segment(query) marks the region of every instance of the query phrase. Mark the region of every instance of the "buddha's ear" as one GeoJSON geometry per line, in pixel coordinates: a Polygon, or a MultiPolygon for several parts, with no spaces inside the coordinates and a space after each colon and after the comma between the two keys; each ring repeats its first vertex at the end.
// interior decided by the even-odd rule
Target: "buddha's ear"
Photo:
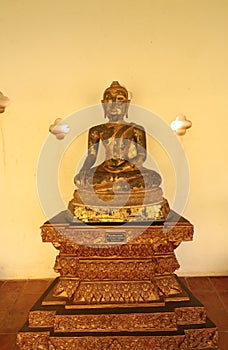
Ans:
{"type": "Polygon", "coordinates": [[[131,100],[127,100],[127,102],[125,102],[125,113],[127,119],[128,117],[128,111],[131,100]]]}
{"type": "Polygon", "coordinates": [[[104,118],[106,118],[106,113],[105,100],[101,100],[102,106],[104,110],[104,118]]]}

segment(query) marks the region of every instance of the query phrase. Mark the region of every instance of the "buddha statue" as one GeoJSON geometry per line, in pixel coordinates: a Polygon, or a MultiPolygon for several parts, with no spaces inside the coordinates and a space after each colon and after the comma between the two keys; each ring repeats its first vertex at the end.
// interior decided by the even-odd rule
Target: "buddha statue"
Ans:
{"type": "Polygon", "coordinates": [[[76,189],[74,193],[74,197],[70,202],[68,208],[73,215],[75,220],[81,220],[85,222],[125,222],[131,220],[143,221],[148,220],[164,220],[168,214],[169,208],[167,201],[163,197],[161,186],[161,177],[156,171],[145,168],[143,165],[146,159],[146,135],[143,127],[134,123],[130,123],[125,120],[128,116],[128,110],[130,102],[127,89],[115,81],[105,90],[102,101],[105,116],[108,120],[108,122],[92,127],[89,131],[88,140],[88,154],[81,169],[74,179],[76,189]],[[105,151],[105,160],[97,166],[93,166],[97,160],[98,150],[101,143],[103,144],[105,151]]]}

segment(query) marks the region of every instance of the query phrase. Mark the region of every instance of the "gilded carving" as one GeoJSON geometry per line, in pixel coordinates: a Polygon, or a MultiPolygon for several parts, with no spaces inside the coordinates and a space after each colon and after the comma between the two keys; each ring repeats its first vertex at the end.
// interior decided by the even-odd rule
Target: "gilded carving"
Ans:
{"type": "Polygon", "coordinates": [[[206,309],[203,307],[176,307],[173,312],[166,312],[168,311],[149,313],[141,313],[133,314],[135,313],[121,314],[98,314],[86,315],[88,314],[78,315],[56,314],[56,311],[30,311],[29,316],[29,328],[55,327],[56,332],[97,331],[107,331],[142,330],[167,330],[176,329],[177,325],[181,325],[204,324],[206,321],[206,309]]]}
{"type": "Polygon", "coordinates": [[[123,282],[117,281],[108,281],[104,282],[81,282],[79,288],[75,292],[73,297],[74,303],[79,304],[86,304],[90,305],[97,304],[99,305],[104,304],[123,304],[148,303],[159,300],[159,295],[157,290],[153,283],[149,281],[136,281],[138,282],[130,281],[123,282]]]}
{"type": "MultiPolygon", "coordinates": [[[[74,255],[79,257],[90,258],[94,258],[98,257],[105,258],[103,257],[116,258],[149,258],[153,256],[154,252],[154,246],[147,244],[135,244],[131,243],[112,246],[90,246],[77,245],[76,243],[67,242],[63,242],[59,247],[61,255],[74,255]]],[[[167,252],[171,252],[174,250],[171,247],[168,251],[161,250],[165,253],[167,252]]]]}
{"type": "Polygon", "coordinates": [[[185,331],[187,342],[189,349],[212,349],[217,348],[218,344],[218,331],[216,328],[212,329],[202,328],[204,329],[193,329],[185,330],[185,331]]]}
{"type": "Polygon", "coordinates": [[[156,284],[159,290],[160,294],[166,297],[167,296],[174,295],[178,294],[182,292],[182,289],[176,279],[174,275],[166,275],[168,276],[157,277],[156,280],[156,284]]]}
{"type": "Polygon", "coordinates": [[[174,226],[165,225],[164,229],[165,228],[168,240],[173,243],[174,249],[182,242],[185,241],[191,241],[193,238],[194,228],[192,227],[194,226],[189,223],[186,224],[182,223],[183,224],[178,224],[174,226]]]}
{"type": "Polygon", "coordinates": [[[177,330],[176,318],[174,313],[166,312],[167,313],[141,314],[113,314],[91,315],[58,315],[55,317],[54,328],[54,332],[82,332],[84,331],[101,332],[135,331],[139,331],[148,330],[152,331],[173,330],[177,330]]]}
{"type": "Polygon", "coordinates": [[[202,324],[206,322],[206,311],[205,307],[181,307],[175,309],[176,319],[177,317],[177,322],[179,325],[192,324],[202,324]]]}
{"type": "Polygon", "coordinates": [[[152,259],[136,260],[124,259],[126,260],[116,259],[98,260],[94,259],[88,260],[82,259],[72,256],[60,255],[62,256],[57,256],[54,269],[62,275],[60,276],[73,276],[82,280],[94,280],[98,279],[102,280],[106,279],[121,280],[135,280],[152,279],[154,276],[154,270],[157,275],[168,274],[172,274],[175,270],[179,268],[179,265],[174,254],[170,255],[162,255],[156,256],[152,259]]]}
{"type": "Polygon", "coordinates": [[[62,297],[66,298],[71,299],[72,297],[79,285],[79,281],[74,279],[60,279],[55,288],[53,294],[54,297],[62,297]]]}
{"type": "Polygon", "coordinates": [[[56,311],[30,311],[29,314],[29,327],[33,328],[38,327],[51,327],[53,326],[55,317],[56,311]]]}
{"type": "Polygon", "coordinates": [[[154,258],[155,262],[155,272],[157,275],[170,274],[174,273],[180,266],[174,254],[172,255],[167,255],[157,256],[154,258]]]}
{"type": "Polygon", "coordinates": [[[22,350],[100,350],[148,350],[152,349],[173,350],[212,349],[219,347],[218,346],[218,333],[217,329],[198,329],[196,330],[185,330],[186,335],[146,336],[113,336],[109,335],[105,337],[88,336],[82,337],[73,336],[63,337],[50,337],[48,332],[22,332],[17,334],[17,345],[22,350]]]}
{"type": "Polygon", "coordinates": [[[56,260],[55,267],[55,271],[58,272],[63,276],[73,276],[82,280],[130,280],[137,280],[152,279],[154,276],[154,265],[153,261],[148,259],[140,260],[131,260],[127,259],[123,260],[119,259],[119,260],[110,259],[104,260],[101,259],[97,260],[91,260],[79,259],[75,257],[67,256],[58,256],[56,260]]]}
{"type": "Polygon", "coordinates": [[[76,257],[71,257],[57,256],[54,268],[55,272],[59,272],[61,276],[73,276],[78,277],[77,274],[79,259],[76,257]]]}
{"type": "Polygon", "coordinates": [[[155,253],[158,254],[165,254],[172,253],[173,251],[173,247],[172,243],[167,240],[166,236],[162,234],[162,235],[157,234],[152,236],[152,240],[150,244],[152,245],[155,253]]]}
{"type": "MultiPolygon", "coordinates": [[[[64,237],[59,230],[56,225],[54,226],[50,224],[43,224],[45,225],[41,226],[41,234],[43,242],[57,242],[62,243],[60,242],[64,241],[64,237]],[[56,226],[56,230],[55,228],[56,226]]],[[[62,226],[65,228],[66,228],[66,225],[62,226]]]]}
{"type": "MultiPolygon", "coordinates": [[[[132,227],[124,228],[124,232],[126,236],[126,243],[135,244],[149,244],[153,246],[153,251],[164,253],[169,252],[174,249],[183,241],[187,241],[192,240],[193,234],[193,225],[189,224],[177,224],[174,226],[150,226],[147,228],[143,229],[143,227],[132,227]]],[[[41,227],[42,231],[42,238],[44,242],[52,242],[56,245],[57,241],[60,244],[73,243],[79,245],[88,245],[91,247],[104,247],[112,249],[113,245],[106,241],[106,229],[114,231],[116,230],[111,226],[104,228],[100,227],[95,229],[94,228],[86,229],[79,226],[72,226],[68,224],[62,225],[56,225],[46,224],[41,227]]],[[[56,249],[60,249],[58,245],[56,249]]]]}
{"type": "Polygon", "coordinates": [[[103,350],[149,350],[154,349],[169,350],[187,350],[187,346],[184,336],[145,336],[138,337],[134,336],[125,337],[127,336],[117,336],[97,337],[89,336],[91,337],[73,338],[66,338],[56,337],[50,338],[49,346],[49,350],[103,350]],[[50,345],[55,346],[50,348],[50,345]]]}
{"type": "Polygon", "coordinates": [[[17,346],[22,350],[49,350],[48,342],[49,336],[49,332],[38,332],[40,333],[34,332],[19,332],[17,335],[17,346]]]}

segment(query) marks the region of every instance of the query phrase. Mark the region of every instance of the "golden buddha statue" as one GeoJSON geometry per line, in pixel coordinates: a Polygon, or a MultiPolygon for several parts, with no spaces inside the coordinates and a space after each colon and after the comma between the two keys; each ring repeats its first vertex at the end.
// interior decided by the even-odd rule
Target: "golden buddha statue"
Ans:
{"type": "Polygon", "coordinates": [[[108,122],[93,127],[89,130],[88,143],[88,154],[80,171],[75,177],[74,181],[77,188],[74,193],[74,198],[70,201],[68,209],[73,213],[76,220],[99,222],[123,222],[131,220],[143,221],[148,220],[165,220],[169,211],[169,207],[167,201],[163,198],[161,186],[161,176],[156,172],[142,166],[146,158],[146,137],[144,128],[134,123],[127,123],[123,117],[127,117],[130,100],[128,97],[128,91],[115,80],[104,92],[102,103],[105,115],[108,119],[108,122]],[[100,143],[103,144],[105,151],[105,159],[100,165],[92,167],[96,161],[100,143]]]}

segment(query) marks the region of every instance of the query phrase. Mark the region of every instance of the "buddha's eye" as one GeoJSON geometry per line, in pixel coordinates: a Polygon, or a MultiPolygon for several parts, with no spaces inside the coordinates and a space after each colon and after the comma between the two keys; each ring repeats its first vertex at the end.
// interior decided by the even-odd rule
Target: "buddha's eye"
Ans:
{"type": "Polygon", "coordinates": [[[117,102],[124,102],[125,100],[126,99],[122,96],[117,96],[116,99],[117,102]]]}
{"type": "Polygon", "coordinates": [[[108,103],[112,103],[112,96],[110,95],[106,95],[105,98],[105,102],[108,103]]]}

